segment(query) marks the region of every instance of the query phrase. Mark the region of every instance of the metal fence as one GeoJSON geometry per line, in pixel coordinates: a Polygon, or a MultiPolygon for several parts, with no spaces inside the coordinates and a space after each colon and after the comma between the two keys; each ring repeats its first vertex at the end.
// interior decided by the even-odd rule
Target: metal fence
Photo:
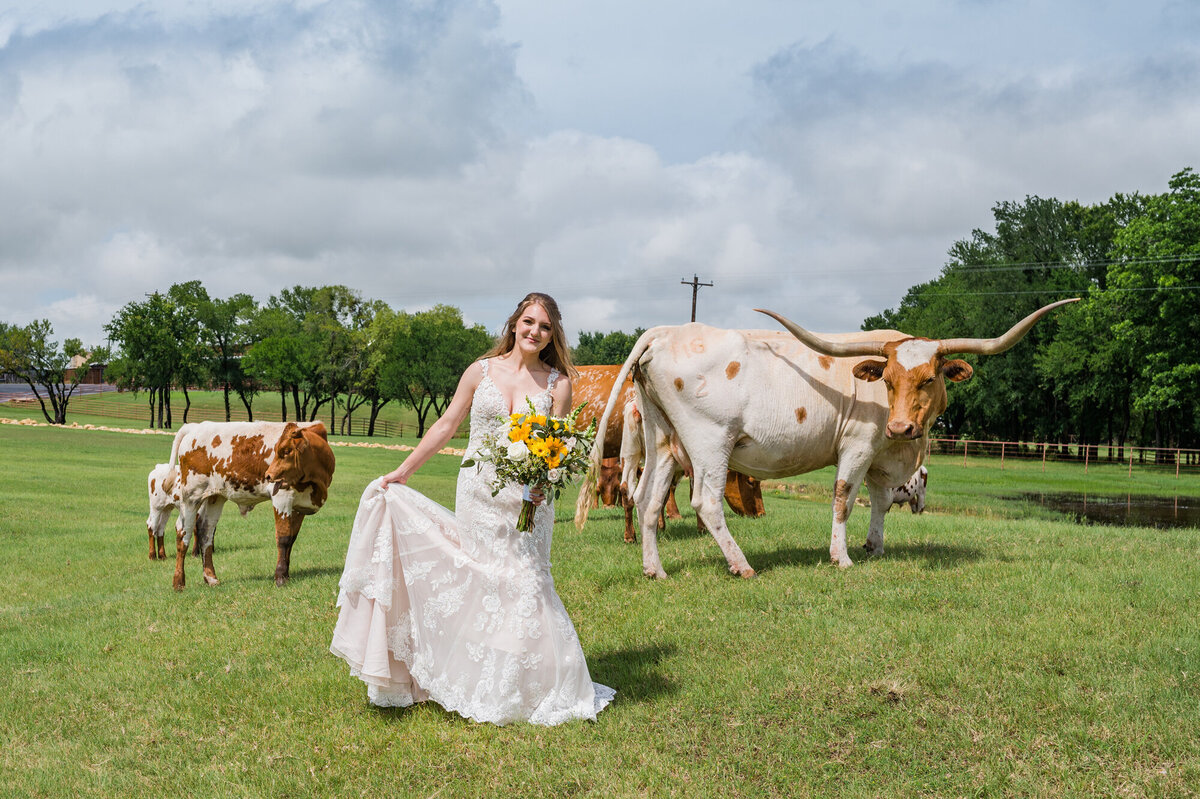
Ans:
{"type": "Polygon", "coordinates": [[[1177,477],[1183,473],[1200,473],[1200,450],[1183,448],[1160,448],[1098,444],[1073,444],[1042,442],[1015,442],[960,439],[930,438],[928,452],[952,456],[961,454],[964,465],[971,459],[991,459],[1002,470],[1007,460],[1040,461],[1044,472],[1047,462],[1067,462],[1083,466],[1085,473],[1093,466],[1104,465],[1125,467],[1131,477],[1134,467],[1174,471],[1177,477]]]}

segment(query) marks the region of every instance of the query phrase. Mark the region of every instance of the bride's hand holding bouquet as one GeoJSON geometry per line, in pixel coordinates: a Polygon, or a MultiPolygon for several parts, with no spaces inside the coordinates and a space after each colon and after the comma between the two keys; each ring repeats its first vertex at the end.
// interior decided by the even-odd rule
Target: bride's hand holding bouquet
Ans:
{"type": "Polygon", "coordinates": [[[581,403],[566,418],[538,414],[531,401],[527,400],[529,412],[515,412],[507,417],[501,417],[504,423],[485,437],[478,451],[469,455],[461,464],[464,468],[486,462],[492,463],[496,470],[496,478],[492,485],[493,497],[507,485],[521,485],[525,487],[522,505],[516,527],[521,532],[532,531],[535,506],[530,494],[530,487],[542,487],[556,498],[567,484],[587,470],[589,455],[596,433],[595,419],[583,431],[577,428],[578,416],[586,403],[581,403]]]}

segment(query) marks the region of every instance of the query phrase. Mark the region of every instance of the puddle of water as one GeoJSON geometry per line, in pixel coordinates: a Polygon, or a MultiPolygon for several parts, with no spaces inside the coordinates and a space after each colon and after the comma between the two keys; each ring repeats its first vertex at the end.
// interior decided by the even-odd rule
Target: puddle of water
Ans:
{"type": "Polygon", "coordinates": [[[1124,497],[1108,495],[1093,496],[1077,493],[1025,493],[1006,498],[1036,503],[1069,516],[1080,524],[1104,524],[1122,526],[1139,526],[1163,528],[1186,527],[1200,527],[1200,497],[1176,497],[1172,498],[1130,494],[1124,497]]]}

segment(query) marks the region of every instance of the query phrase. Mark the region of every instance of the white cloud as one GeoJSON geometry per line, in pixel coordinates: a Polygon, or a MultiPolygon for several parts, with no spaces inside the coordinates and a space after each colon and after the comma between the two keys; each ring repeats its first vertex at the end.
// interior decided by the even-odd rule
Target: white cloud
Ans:
{"type": "Polygon", "coordinates": [[[1162,192],[1171,173],[1191,164],[1198,121],[1196,15],[1173,1],[1132,11],[1080,2],[1043,8],[1000,3],[916,2],[903,11],[864,0],[821,11],[803,3],[588,3],[572,0],[551,7],[522,0],[209,2],[87,4],[48,0],[20,3],[0,17],[0,179],[21,190],[0,193],[0,320],[18,322],[48,316],[59,334],[96,341],[115,308],[176,282],[199,278],[216,297],[244,291],[264,300],[286,286],[343,283],[399,307],[458,304],[467,318],[496,328],[529,289],[556,294],[571,333],[683,322],[690,311],[692,274],[716,285],[699,290],[700,319],[732,327],[770,324],[749,309],[767,305],[817,330],[851,329],[937,273],[952,242],[990,224],[992,204],[1033,194],[1098,203],[1117,192],[1162,192]]]}

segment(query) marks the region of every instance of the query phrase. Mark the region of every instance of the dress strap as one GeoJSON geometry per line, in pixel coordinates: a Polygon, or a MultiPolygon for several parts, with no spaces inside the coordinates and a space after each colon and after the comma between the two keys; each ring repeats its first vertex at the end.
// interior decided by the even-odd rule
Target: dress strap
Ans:
{"type": "Polygon", "coordinates": [[[482,375],[486,377],[488,374],[488,370],[490,359],[484,358],[479,361],[481,365],[482,375]]]}
{"type": "Polygon", "coordinates": [[[551,367],[550,374],[547,384],[546,392],[550,393],[553,391],[555,384],[561,373],[556,369],[558,368],[551,367]]]}

